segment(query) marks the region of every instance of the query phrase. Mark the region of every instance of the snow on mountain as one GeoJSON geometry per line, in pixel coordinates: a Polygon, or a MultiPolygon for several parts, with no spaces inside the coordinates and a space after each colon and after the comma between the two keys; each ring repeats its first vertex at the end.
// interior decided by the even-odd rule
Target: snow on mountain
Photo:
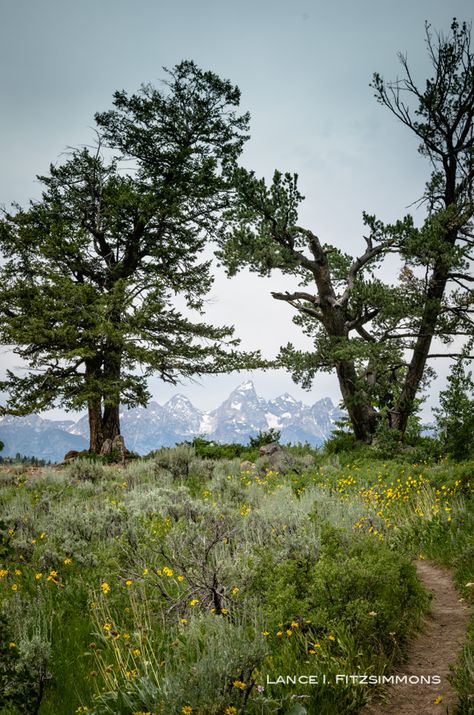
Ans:
{"type": "Polygon", "coordinates": [[[252,381],[246,381],[235,389],[223,403],[215,410],[211,412],[210,416],[216,425],[215,431],[208,436],[218,442],[246,442],[250,436],[268,428],[267,422],[265,418],[266,406],[258,396],[252,381]]]}
{"type": "Polygon", "coordinates": [[[250,391],[255,394],[255,390],[253,382],[249,380],[242,382],[241,384],[237,389],[235,392],[243,392],[250,391]]]}
{"type": "Polygon", "coordinates": [[[217,421],[215,415],[208,413],[203,413],[199,427],[198,434],[206,436],[212,434],[216,429],[217,425],[217,421]]]}
{"type": "Polygon", "coordinates": [[[266,412],[265,415],[266,420],[268,428],[278,429],[282,426],[280,420],[277,415],[276,415],[271,412],[266,412]]]}
{"type": "MultiPolygon", "coordinates": [[[[176,395],[163,405],[153,401],[145,408],[122,409],[120,414],[122,431],[127,447],[141,455],[163,446],[171,446],[177,443],[200,435],[215,441],[247,443],[250,437],[271,428],[280,430],[282,443],[308,442],[315,446],[321,445],[330,434],[336,421],[343,414],[328,397],[321,399],[312,405],[305,405],[287,393],[268,401],[258,396],[252,381],[247,380],[238,386],[218,408],[205,412],[196,408],[188,398],[180,394],[176,395]]],[[[0,418],[0,438],[5,444],[4,457],[19,453],[59,461],[69,449],[86,449],[88,439],[88,422],[87,415],[74,422],[70,420],[58,421],[43,419],[36,414],[23,417],[7,416],[0,418]]]]}

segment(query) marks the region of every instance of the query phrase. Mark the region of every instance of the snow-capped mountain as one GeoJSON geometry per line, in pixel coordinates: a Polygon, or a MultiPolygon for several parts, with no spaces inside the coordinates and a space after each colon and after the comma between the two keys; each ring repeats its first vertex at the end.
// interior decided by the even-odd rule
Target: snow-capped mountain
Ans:
{"type": "Polygon", "coordinates": [[[209,414],[209,423],[214,426],[214,430],[207,433],[209,438],[219,442],[236,442],[245,443],[251,435],[255,435],[260,431],[268,429],[268,423],[265,417],[266,407],[266,402],[257,396],[253,383],[247,380],[233,391],[220,407],[209,414]]]}
{"type": "MultiPolygon", "coordinates": [[[[213,441],[247,443],[250,437],[270,428],[280,430],[282,443],[307,442],[315,446],[321,445],[330,434],[336,421],[344,414],[327,397],[311,405],[305,405],[287,393],[269,401],[258,396],[252,381],[245,381],[235,389],[219,407],[212,411],[204,412],[198,409],[184,395],[176,395],[163,405],[153,401],[146,408],[140,407],[121,411],[121,427],[127,448],[142,455],[162,446],[171,446],[177,443],[200,435],[213,441]]],[[[18,453],[59,462],[69,449],[87,449],[88,433],[88,423],[87,416],[82,417],[76,422],[69,420],[58,421],[43,419],[36,414],[25,417],[0,417],[0,439],[5,445],[2,455],[12,456],[18,453]]]]}

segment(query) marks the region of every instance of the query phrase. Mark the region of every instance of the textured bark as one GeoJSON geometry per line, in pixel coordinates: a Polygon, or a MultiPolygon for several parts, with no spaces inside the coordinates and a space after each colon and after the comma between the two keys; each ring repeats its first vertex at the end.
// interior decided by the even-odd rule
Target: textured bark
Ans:
{"type": "Polygon", "coordinates": [[[336,370],[343,399],[351,421],[356,439],[371,444],[378,422],[377,414],[362,390],[356,383],[361,381],[357,376],[353,363],[347,361],[337,363],[336,370]]]}
{"type": "Polygon", "coordinates": [[[115,437],[120,436],[119,399],[119,385],[121,365],[120,354],[115,354],[111,352],[100,366],[96,363],[90,362],[86,363],[86,374],[93,388],[93,379],[98,376],[98,371],[102,370],[101,377],[106,377],[110,384],[116,382],[117,404],[104,403],[102,395],[93,396],[88,399],[88,413],[90,437],[90,450],[99,455],[106,440],[113,441],[115,437]]]}
{"type": "Polygon", "coordinates": [[[89,450],[98,454],[99,454],[104,440],[102,426],[102,419],[101,402],[100,398],[90,399],[88,406],[88,414],[90,438],[89,450]]]}
{"type": "Polygon", "coordinates": [[[413,410],[414,403],[426,366],[427,360],[440,311],[442,298],[445,292],[448,276],[448,269],[443,266],[433,271],[428,290],[418,337],[416,341],[404,384],[399,398],[391,413],[391,423],[394,428],[404,433],[407,427],[409,417],[413,410]]]}
{"type": "Polygon", "coordinates": [[[90,439],[89,449],[99,455],[106,440],[114,441],[112,440],[120,434],[119,406],[105,406],[102,410],[101,400],[98,398],[89,401],[88,412],[90,439]]]}
{"type": "Polygon", "coordinates": [[[116,436],[120,435],[119,405],[114,406],[105,406],[103,411],[102,424],[103,441],[107,439],[113,440],[116,436]]]}
{"type": "MultiPolygon", "coordinates": [[[[372,441],[378,422],[377,413],[373,407],[352,360],[340,360],[335,363],[336,371],[342,396],[351,421],[355,436],[358,440],[368,443],[372,441]]],[[[312,247],[313,254],[316,260],[316,265],[313,273],[318,292],[321,315],[320,320],[323,324],[327,333],[331,338],[347,340],[349,336],[348,321],[344,301],[339,301],[333,286],[327,256],[317,239],[313,236],[312,247]]]]}

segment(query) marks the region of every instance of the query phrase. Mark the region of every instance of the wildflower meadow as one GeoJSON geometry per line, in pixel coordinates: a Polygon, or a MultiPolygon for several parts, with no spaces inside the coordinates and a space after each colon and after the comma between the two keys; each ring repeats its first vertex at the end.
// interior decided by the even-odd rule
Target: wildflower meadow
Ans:
{"type": "MultiPolygon", "coordinates": [[[[452,568],[461,598],[473,602],[474,526],[472,462],[413,461],[412,454],[387,460],[365,451],[333,455],[302,447],[287,448],[284,466],[272,466],[255,451],[248,460],[201,457],[193,445],[182,445],[124,465],[107,465],[88,459],[42,469],[11,465],[1,469],[0,495],[1,689],[1,714],[66,715],[83,712],[92,715],[288,715],[358,713],[379,691],[334,681],[337,673],[387,674],[402,658],[429,607],[429,599],[416,574],[415,559],[429,559],[452,568]]],[[[461,713],[471,712],[469,696],[474,678],[472,640],[452,667],[461,713]]]]}

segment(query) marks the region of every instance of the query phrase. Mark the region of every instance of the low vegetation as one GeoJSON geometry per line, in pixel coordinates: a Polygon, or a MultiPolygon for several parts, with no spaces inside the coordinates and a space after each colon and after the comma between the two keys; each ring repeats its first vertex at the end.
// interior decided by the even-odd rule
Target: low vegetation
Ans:
{"type": "MultiPolygon", "coordinates": [[[[334,682],[336,673],[384,675],[399,661],[430,603],[413,566],[414,558],[428,558],[453,567],[461,598],[472,601],[474,560],[473,462],[413,461],[413,450],[384,461],[380,446],[345,454],[331,446],[325,455],[305,447],[289,448],[283,457],[259,457],[256,448],[226,455],[225,448],[198,440],[122,466],[83,459],[62,467],[30,468],[26,465],[6,466],[1,473],[0,584],[2,607],[0,635],[0,713],[54,715],[60,713],[202,715],[286,715],[358,713],[373,690],[334,682]],[[282,685],[279,676],[298,676],[302,682],[282,685]],[[319,682],[307,683],[308,676],[318,676],[319,682]]],[[[454,675],[460,698],[459,714],[469,712],[469,695],[474,679],[472,643],[454,675]]]]}

